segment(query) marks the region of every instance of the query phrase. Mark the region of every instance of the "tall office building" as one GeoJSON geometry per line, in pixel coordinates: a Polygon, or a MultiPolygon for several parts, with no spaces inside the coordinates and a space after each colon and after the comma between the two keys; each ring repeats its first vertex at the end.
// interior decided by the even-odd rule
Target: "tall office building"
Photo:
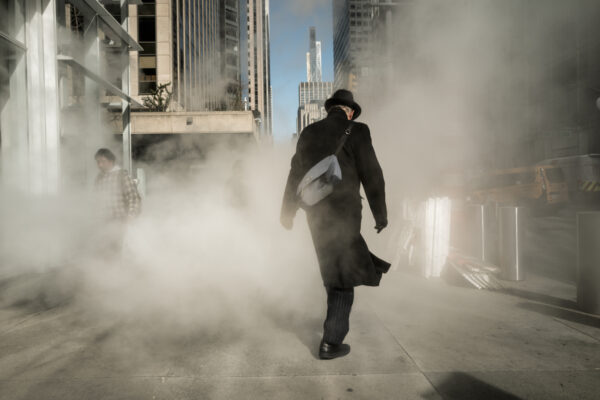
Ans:
{"type": "Polygon", "coordinates": [[[269,0],[247,0],[247,38],[248,58],[247,65],[248,69],[247,73],[248,77],[248,98],[250,109],[258,113],[261,123],[261,130],[264,135],[272,136],[272,95],[270,79],[270,23],[269,0]]]}
{"type": "Polygon", "coordinates": [[[239,4],[237,0],[144,0],[131,15],[136,17],[132,24],[136,24],[137,28],[131,29],[144,49],[132,60],[132,92],[141,97],[149,94],[158,84],[171,82],[173,93],[173,109],[180,111],[218,111],[242,109],[241,97],[240,62],[239,4]]]}
{"type": "Polygon", "coordinates": [[[299,85],[299,107],[309,103],[316,101],[324,102],[328,98],[332,95],[333,83],[331,82],[301,82],[299,85]]]}
{"type": "Polygon", "coordinates": [[[309,52],[306,53],[307,59],[307,82],[321,82],[322,80],[321,50],[321,42],[316,40],[316,31],[315,27],[311,27],[309,33],[309,52]]]}
{"type": "Polygon", "coordinates": [[[298,96],[299,104],[297,120],[297,132],[300,133],[306,126],[323,118],[327,115],[324,106],[325,100],[331,96],[333,87],[333,82],[322,82],[321,49],[321,43],[316,40],[316,29],[312,26],[309,31],[309,51],[307,54],[307,82],[301,82],[299,85],[298,96]]]}
{"type": "Polygon", "coordinates": [[[355,90],[362,77],[368,76],[370,68],[369,63],[371,59],[369,52],[373,22],[373,6],[371,0],[333,0],[333,23],[334,45],[334,85],[335,89],[344,88],[355,90]]]}

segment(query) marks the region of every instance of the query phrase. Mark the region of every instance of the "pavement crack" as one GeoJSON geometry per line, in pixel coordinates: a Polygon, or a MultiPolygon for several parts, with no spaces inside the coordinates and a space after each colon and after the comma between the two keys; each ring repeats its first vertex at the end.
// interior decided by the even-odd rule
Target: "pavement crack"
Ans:
{"type": "Polygon", "coordinates": [[[366,301],[365,301],[371,310],[373,314],[379,321],[394,340],[397,344],[408,357],[418,370],[420,374],[424,377],[431,386],[436,393],[440,396],[441,399],[445,397],[442,395],[426,373],[408,351],[400,342],[387,325],[379,315],[374,307],[370,303],[367,299],[366,301]]]}
{"type": "Polygon", "coordinates": [[[568,328],[569,328],[592,339],[597,342],[600,342],[600,339],[594,336],[567,323],[559,318],[554,318],[555,321],[560,323],[568,328]]]}

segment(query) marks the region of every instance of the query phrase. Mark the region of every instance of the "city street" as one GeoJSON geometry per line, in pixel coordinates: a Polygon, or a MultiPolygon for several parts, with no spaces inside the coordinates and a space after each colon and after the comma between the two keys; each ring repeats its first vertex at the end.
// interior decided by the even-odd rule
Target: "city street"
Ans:
{"type": "MultiPolygon", "coordinates": [[[[531,275],[525,282],[508,284],[506,292],[491,292],[450,286],[440,279],[429,280],[397,270],[390,272],[379,289],[358,288],[347,341],[353,350],[347,357],[330,361],[317,360],[316,351],[320,337],[323,309],[296,315],[279,314],[272,304],[264,306],[265,322],[260,327],[246,330],[244,326],[224,332],[181,332],[153,329],[165,321],[145,322],[91,318],[84,308],[66,301],[44,306],[37,301],[1,305],[0,398],[5,399],[304,399],[567,399],[596,399],[600,380],[600,318],[575,311],[573,286],[531,275]]],[[[5,281],[1,284],[4,292],[19,282],[5,281]]]]}
{"type": "Polygon", "coordinates": [[[1,0],[0,5],[0,400],[456,399],[600,400],[600,0],[483,1],[479,0],[142,0],[1,0]]]}

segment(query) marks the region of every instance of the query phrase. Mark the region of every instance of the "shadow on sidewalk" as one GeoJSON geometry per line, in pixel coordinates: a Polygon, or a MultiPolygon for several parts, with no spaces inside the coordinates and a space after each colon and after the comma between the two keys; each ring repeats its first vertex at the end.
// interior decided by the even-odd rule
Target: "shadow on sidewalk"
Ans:
{"type": "Polygon", "coordinates": [[[538,293],[512,288],[508,288],[499,292],[524,299],[533,301],[518,304],[518,307],[552,317],[554,317],[581,324],[596,328],[600,328],[600,317],[585,313],[579,310],[577,303],[574,301],[538,293]]]}
{"type": "Polygon", "coordinates": [[[577,303],[571,300],[560,298],[539,293],[532,292],[519,289],[512,288],[508,288],[501,291],[503,293],[507,294],[521,298],[553,306],[570,309],[576,311],[578,308],[577,303]]]}
{"type": "Polygon", "coordinates": [[[454,400],[521,400],[521,398],[497,388],[466,373],[458,372],[452,372],[448,373],[441,373],[427,374],[427,377],[435,388],[437,392],[426,394],[424,398],[429,399],[439,398],[440,394],[443,399],[454,400]]]}
{"type": "Polygon", "coordinates": [[[270,310],[266,314],[273,323],[280,329],[294,334],[303,345],[306,346],[310,353],[315,359],[319,359],[318,354],[318,348],[321,338],[323,320],[313,317],[305,317],[301,315],[295,315],[286,314],[278,310],[270,310]]]}
{"type": "Polygon", "coordinates": [[[58,268],[40,272],[31,272],[19,274],[8,277],[4,277],[0,279],[0,309],[7,310],[11,309],[22,312],[25,315],[38,313],[50,310],[58,307],[67,305],[71,303],[77,286],[77,279],[76,274],[72,272],[72,269],[64,268],[58,268]]]}
{"type": "Polygon", "coordinates": [[[600,317],[598,317],[578,311],[536,303],[521,303],[517,306],[521,308],[539,313],[545,315],[562,319],[576,323],[600,329],[600,317]]]}

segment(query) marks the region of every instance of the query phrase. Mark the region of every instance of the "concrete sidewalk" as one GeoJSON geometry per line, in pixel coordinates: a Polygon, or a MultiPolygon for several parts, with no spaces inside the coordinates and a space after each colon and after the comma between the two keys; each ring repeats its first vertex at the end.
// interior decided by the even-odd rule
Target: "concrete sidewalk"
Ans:
{"type": "Polygon", "coordinates": [[[96,322],[79,309],[67,305],[41,310],[24,307],[5,307],[0,312],[0,399],[311,399],[597,399],[600,388],[600,319],[574,310],[572,299],[575,290],[568,285],[541,280],[513,284],[508,292],[489,292],[449,286],[441,280],[429,280],[392,270],[379,289],[358,288],[351,322],[351,332],[347,339],[353,350],[347,357],[330,361],[317,360],[316,355],[322,324],[321,315],[295,318],[275,315],[259,330],[248,332],[243,330],[201,335],[152,335],[152,326],[139,326],[137,333],[121,329],[123,321],[96,322]],[[140,351],[140,336],[145,350],[140,351]]]}

